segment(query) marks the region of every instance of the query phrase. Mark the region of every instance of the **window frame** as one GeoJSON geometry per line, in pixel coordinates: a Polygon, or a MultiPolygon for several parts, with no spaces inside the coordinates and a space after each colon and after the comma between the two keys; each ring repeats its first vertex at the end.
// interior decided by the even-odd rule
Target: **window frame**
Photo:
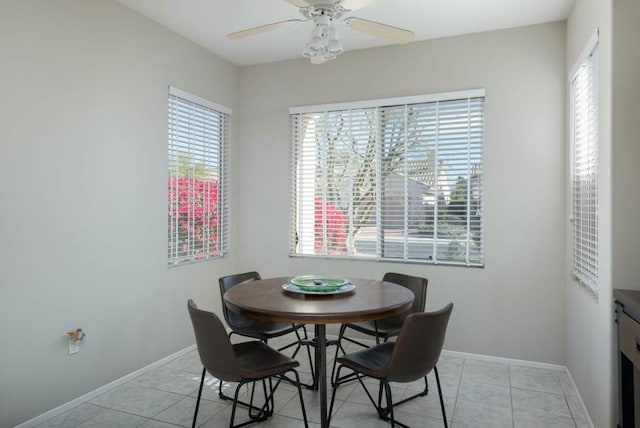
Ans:
{"type": "Polygon", "coordinates": [[[571,225],[571,276],[598,297],[599,282],[599,191],[600,167],[599,160],[600,138],[599,131],[600,127],[599,68],[599,30],[596,30],[588,41],[568,76],[569,96],[569,106],[570,190],[570,213],[569,218],[571,225]],[[577,147],[576,116],[576,83],[584,67],[588,67],[586,87],[589,91],[586,101],[586,106],[581,107],[587,111],[586,128],[586,141],[581,142],[587,145],[586,149],[577,147]],[[584,195],[587,191],[577,192],[577,171],[586,167],[593,169],[593,176],[592,195],[584,195]],[[586,218],[591,224],[592,233],[589,232],[589,226],[583,226],[583,222],[577,220],[586,218]],[[577,165],[578,160],[584,156],[588,156],[589,160],[577,165]],[[593,203],[592,212],[587,212],[589,205],[593,203]],[[593,155],[588,151],[592,145],[593,155]],[[578,155],[577,150],[582,150],[578,155]]]}
{"type": "MultiPolygon", "coordinates": [[[[485,88],[413,96],[318,105],[292,107],[289,109],[291,138],[291,166],[290,170],[291,184],[290,242],[289,255],[293,257],[305,257],[368,260],[428,264],[440,264],[453,266],[484,267],[485,261],[484,212],[484,199],[482,170],[484,166],[484,153],[485,135],[484,130],[485,88]],[[300,129],[304,114],[320,114],[347,110],[368,109],[379,109],[398,107],[408,107],[431,103],[444,103],[480,99],[480,119],[479,156],[480,176],[477,180],[480,205],[478,216],[479,220],[480,254],[479,259],[469,260],[469,250],[464,261],[433,258],[434,259],[408,257],[406,248],[411,237],[405,232],[401,238],[405,248],[403,257],[393,257],[384,255],[380,247],[387,229],[380,225],[380,221],[376,220],[375,232],[376,248],[374,257],[351,254],[334,254],[309,252],[310,243],[305,244],[306,252],[299,246],[298,231],[303,229],[297,224],[301,198],[296,197],[299,178],[297,165],[302,137],[300,129]],[[301,123],[295,124],[296,120],[301,123]]],[[[466,171],[468,188],[471,193],[471,184],[475,185],[471,176],[474,170],[474,165],[468,163],[466,171]]],[[[445,241],[440,236],[436,237],[437,229],[432,239],[433,255],[436,256],[436,247],[440,241],[445,241]]],[[[375,191],[376,199],[385,188],[377,177],[375,191]]],[[[375,202],[376,218],[380,217],[381,208],[386,202],[375,202]]],[[[466,206],[467,218],[464,222],[469,223],[469,208],[471,199],[467,192],[466,206]]],[[[468,248],[472,238],[467,225],[467,235],[464,239],[468,248]]],[[[381,150],[382,144],[378,127],[377,150],[381,150]]],[[[470,115],[467,128],[473,129],[470,115]]],[[[326,216],[327,208],[323,206],[321,215],[326,216]]],[[[308,224],[303,235],[310,235],[308,224]]],[[[353,220],[349,217],[348,222],[351,227],[353,220]]],[[[404,197],[408,197],[405,184],[404,197]]],[[[438,217],[435,222],[443,223],[438,217]]],[[[440,159],[436,154],[436,162],[440,159]]],[[[467,143],[471,148],[471,141],[467,143]]],[[[441,132],[440,127],[436,132],[441,132]]]]}
{"type": "Polygon", "coordinates": [[[232,110],[226,107],[169,85],[167,101],[167,145],[168,187],[167,260],[169,268],[222,258],[229,250],[229,199],[228,176],[229,160],[228,156],[229,134],[232,110]],[[199,225],[202,234],[215,230],[216,239],[212,242],[206,238],[201,238],[201,253],[190,230],[187,238],[188,252],[182,255],[178,250],[181,241],[185,238],[179,227],[179,189],[186,189],[179,184],[181,178],[192,179],[186,183],[188,212],[184,218],[192,229],[199,225]],[[185,161],[191,164],[191,173],[181,177],[180,163],[185,161]],[[198,207],[203,211],[201,220],[197,220],[194,207],[198,207]],[[198,179],[196,170],[201,165],[205,177],[198,179]],[[176,116],[182,112],[182,123],[178,124],[176,116]],[[189,113],[177,110],[178,104],[182,109],[189,108],[189,113]],[[200,183],[205,190],[199,191],[195,189],[200,183]],[[215,226],[205,223],[208,218],[215,226]],[[187,153],[187,159],[179,159],[187,153]],[[214,199],[206,199],[210,197],[214,191],[214,199]],[[215,181],[215,188],[210,186],[215,181]],[[199,206],[194,201],[202,202],[199,206]]]}

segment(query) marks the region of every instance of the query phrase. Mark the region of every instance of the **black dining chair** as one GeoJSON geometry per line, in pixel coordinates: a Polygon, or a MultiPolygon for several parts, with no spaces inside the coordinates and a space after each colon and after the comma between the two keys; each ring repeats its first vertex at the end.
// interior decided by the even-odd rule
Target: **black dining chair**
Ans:
{"type": "MultiPolygon", "coordinates": [[[[395,420],[394,413],[394,406],[391,389],[389,382],[395,382],[406,383],[415,381],[426,376],[430,371],[434,370],[445,428],[448,426],[439,375],[436,365],[439,359],[445,339],[447,325],[453,308],[453,303],[450,303],[441,310],[427,313],[414,313],[407,316],[395,342],[385,342],[357,352],[338,357],[338,363],[337,378],[339,379],[341,370],[345,368],[352,370],[377,412],[381,419],[391,422],[392,428],[396,425],[406,427],[408,426],[395,420]],[[380,381],[380,389],[377,402],[373,398],[362,380],[362,376],[374,378],[380,381]],[[382,405],[382,391],[385,395],[386,407],[382,405]]],[[[329,414],[331,416],[337,390],[342,383],[334,382],[329,414]]]]}
{"type": "MultiPolygon", "coordinates": [[[[229,334],[229,339],[234,334],[259,340],[265,343],[272,339],[292,333],[296,334],[296,340],[276,350],[283,351],[294,346],[296,347],[292,354],[292,358],[295,358],[302,346],[305,346],[312,375],[312,385],[302,385],[310,389],[315,382],[313,362],[310,349],[313,344],[309,338],[304,324],[295,324],[276,322],[263,321],[250,318],[236,312],[228,308],[224,303],[224,293],[230,289],[240,284],[262,279],[258,272],[254,271],[230,275],[219,278],[219,284],[224,318],[231,331],[229,334]],[[301,338],[300,331],[304,332],[301,338]]],[[[223,394],[221,385],[218,396],[223,399],[231,399],[223,394]]]]}
{"type": "MultiPolygon", "coordinates": [[[[413,313],[419,313],[423,312],[425,308],[428,282],[426,278],[397,273],[386,273],[383,278],[383,281],[397,284],[405,287],[411,290],[414,295],[414,300],[409,311],[399,315],[383,319],[362,322],[342,324],[339,332],[332,371],[332,381],[342,382],[353,380],[353,374],[349,375],[342,379],[335,379],[336,362],[340,350],[344,354],[346,353],[341,341],[345,340],[368,349],[369,346],[355,339],[345,335],[347,329],[351,329],[368,336],[373,336],[378,344],[398,335],[406,318],[413,313]]],[[[425,375],[425,386],[424,390],[403,400],[396,403],[398,405],[418,397],[425,396],[428,394],[428,383],[425,375]]]]}
{"type": "Polygon", "coordinates": [[[299,381],[299,377],[295,368],[299,366],[299,362],[282,354],[260,341],[250,341],[236,344],[232,344],[220,319],[213,313],[198,309],[193,300],[188,299],[188,310],[193,324],[198,352],[203,365],[203,369],[192,424],[192,428],[196,426],[198,412],[206,373],[208,372],[220,381],[233,382],[238,382],[233,399],[230,423],[230,428],[238,428],[252,423],[265,421],[274,411],[273,397],[286,372],[291,372],[295,378],[305,427],[308,427],[307,417],[299,381]],[[249,408],[249,420],[234,426],[237,403],[246,404],[249,408]],[[261,382],[265,401],[261,407],[253,406],[253,401],[256,382],[261,382]],[[247,403],[241,402],[238,397],[241,386],[252,383],[251,401],[247,403]],[[278,379],[274,386],[272,381],[274,377],[278,379]]]}

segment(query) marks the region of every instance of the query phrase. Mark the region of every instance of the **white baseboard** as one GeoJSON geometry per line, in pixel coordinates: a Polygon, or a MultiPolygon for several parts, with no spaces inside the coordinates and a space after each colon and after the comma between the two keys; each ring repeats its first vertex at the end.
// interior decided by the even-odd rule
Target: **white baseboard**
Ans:
{"type": "MultiPolygon", "coordinates": [[[[565,366],[553,364],[524,360],[478,354],[447,350],[443,349],[442,354],[448,356],[463,358],[506,364],[557,371],[563,372],[567,372],[567,368],[565,366]]],[[[375,345],[375,341],[368,339],[359,337],[358,340],[368,345],[375,345]]],[[[337,335],[327,335],[327,339],[332,340],[337,340],[337,335]]]]}
{"type": "Polygon", "coordinates": [[[42,423],[79,405],[100,395],[105,392],[123,384],[149,371],[165,364],[172,360],[177,358],[196,348],[196,345],[194,344],[137,370],[83,395],[77,398],[16,426],[13,428],[30,428],[42,423]]]}
{"type": "Polygon", "coordinates": [[[516,359],[502,357],[498,357],[480,354],[476,354],[456,351],[443,350],[442,353],[444,355],[462,358],[466,358],[483,361],[490,362],[500,363],[504,364],[543,369],[564,372],[568,372],[567,367],[565,366],[547,363],[516,359]]]}
{"type": "MultiPolygon", "coordinates": [[[[86,401],[90,400],[105,392],[123,384],[145,373],[185,354],[196,348],[195,344],[159,360],[94,390],[49,411],[16,426],[15,428],[30,428],[67,411],[86,401]]],[[[592,422],[572,377],[566,366],[532,361],[477,354],[455,351],[443,350],[442,354],[448,356],[491,362],[557,371],[567,373],[573,387],[576,392],[579,403],[586,417],[590,428],[595,428],[592,422]]],[[[362,339],[363,343],[375,345],[374,341],[367,339],[362,339]]],[[[327,340],[337,340],[337,335],[327,335],[327,340]]]]}

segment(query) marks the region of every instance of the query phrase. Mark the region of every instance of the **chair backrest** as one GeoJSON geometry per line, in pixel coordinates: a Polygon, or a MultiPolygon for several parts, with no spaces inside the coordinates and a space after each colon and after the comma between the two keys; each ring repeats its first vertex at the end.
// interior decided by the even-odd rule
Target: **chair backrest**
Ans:
{"type": "Polygon", "coordinates": [[[248,282],[262,279],[258,272],[253,271],[243,273],[225,276],[219,278],[219,285],[223,311],[224,318],[227,323],[232,329],[236,326],[239,326],[246,323],[246,317],[235,312],[229,310],[224,303],[223,294],[233,287],[242,283],[248,282]]]}
{"type": "Polygon", "coordinates": [[[425,278],[398,273],[390,273],[392,272],[384,274],[383,281],[390,282],[403,286],[411,290],[414,295],[414,300],[411,309],[407,312],[396,317],[394,317],[401,321],[406,318],[409,314],[423,312],[425,308],[428,280],[425,278]]]}
{"type": "Polygon", "coordinates": [[[199,309],[193,301],[194,300],[188,299],[188,309],[194,329],[197,347],[200,357],[202,363],[208,372],[217,378],[224,381],[238,381],[243,379],[242,370],[239,364],[233,347],[228,337],[224,326],[219,318],[213,313],[199,309]]]}
{"type": "Polygon", "coordinates": [[[409,314],[405,321],[393,348],[390,359],[386,367],[382,369],[384,376],[391,381],[410,382],[422,378],[434,368],[440,356],[445,338],[447,325],[453,308],[453,302],[438,311],[409,314]]]}

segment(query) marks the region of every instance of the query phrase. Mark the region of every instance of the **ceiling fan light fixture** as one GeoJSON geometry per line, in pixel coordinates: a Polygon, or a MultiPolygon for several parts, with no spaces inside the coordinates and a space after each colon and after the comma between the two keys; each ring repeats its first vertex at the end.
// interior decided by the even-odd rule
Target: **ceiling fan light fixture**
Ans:
{"type": "Polygon", "coordinates": [[[322,38],[324,35],[324,31],[323,27],[319,25],[315,25],[313,30],[312,30],[310,34],[310,38],[317,37],[318,37],[322,38]]]}
{"type": "Polygon", "coordinates": [[[329,54],[336,56],[341,54],[345,51],[344,50],[342,43],[337,39],[332,39],[334,40],[330,40],[327,50],[329,54]]]}
{"type": "Polygon", "coordinates": [[[315,65],[324,63],[326,61],[321,54],[317,56],[313,57],[310,58],[310,62],[315,65]]]}
{"type": "Polygon", "coordinates": [[[314,20],[317,25],[327,27],[331,25],[332,25],[332,20],[330,16],[324,13],[317,16],[316,16],[314,20]]]}
{"type": "Polygon", "coordinates": [[[325,42],[324,38],[315,36],[311,38],[309,42],[309,46],[312,51],[317,51],[322,52],[324,48],[325,44],[325,42]]]}
{"type": "Polygon", "coordinates": [[[308,42],[303,52],[303,56],[311,59],[312,64],[320,64],[333,59],[344,52],[343,46],[338,36],[332,17],[327,14],[323,13],[312,17],[315,24],[314,29],[311,31],[308,42]]]}
{"type": "Polygon", "coordinates": [[[338,34],[335,25],[332,24],[328,32],[328,36],[331,41],[333,40],[337,40],[338,38],[338,34]]]}
{"type": "Polygon", "coordinates": [[[393,43],[408,43],[414,40],[414,35],[412,31],[373,21],[354,17],[343,18],[343,15],[364,6],[373,0],[283,0],[297,7],[305,19],[290,19],[235,32],[227,36],[232,39],[237,39],[262,33],[282,27],[296,25],[311,21],[314,25],[302,53],[305,58],[309,58],[313,64],[320,64],[333,59],[345,52],[335,25],[336,21],[341,20],[350,29],[363,34],[384,39],[393,43]]]}
{"type": "Polygon", "coordinates": [[[303,51],[303,57],[308,58],[313,58],[317,56],[319,54],[316,52],[312,51],[308,43],[303,51]]]}

